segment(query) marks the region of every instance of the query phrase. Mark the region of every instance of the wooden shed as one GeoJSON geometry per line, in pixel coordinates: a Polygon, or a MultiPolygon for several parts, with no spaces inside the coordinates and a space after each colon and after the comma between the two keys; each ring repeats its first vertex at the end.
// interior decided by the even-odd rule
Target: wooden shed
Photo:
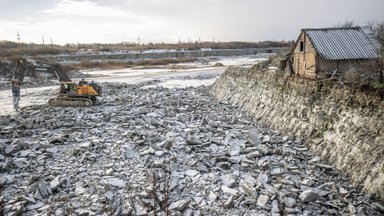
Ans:
{"type": "Polygon", "coordinates": [[[330,74],[334,74],[341,75],[349,71],[358,71],[364,69],[368,62],[372,62],[379,58],[379,51],[378,50],[380,46],[376,39],[373,37],[373,33],[367,28],[357,27],[353,27],[349,28],[332,28],[310,29],[302,29],[300,34],[294,46],[291,51],[282,62],[282,68],[294,74],[312,78],[320,77],[324,77],[330,74]]]}

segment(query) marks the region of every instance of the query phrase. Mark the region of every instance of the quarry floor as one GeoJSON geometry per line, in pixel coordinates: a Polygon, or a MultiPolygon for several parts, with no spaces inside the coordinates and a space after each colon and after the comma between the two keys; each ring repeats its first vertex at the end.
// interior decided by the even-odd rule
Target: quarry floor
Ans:
{"type": "Polygon", "coordinates": [[[24,109],[18,113],[13,111],[10,90],[0,92],[2,107],[0,111],[0,201],[3,215],[306,215],[380,215],[384,209],[382,204],[352,185],[347,176],[311,153],[301,140],[293,140],[258,123],[244,112],[229,104],[216,101],[208,93],[208,88],[226,68],[204,67],[187,70],[146,69],[142,70],[86,71],[94,81],[104,82],[105,93],[96,106],[85,108],[50,108],[45,103],[59,87],[55,86],[22,89],[21,104],[24,109]]]}

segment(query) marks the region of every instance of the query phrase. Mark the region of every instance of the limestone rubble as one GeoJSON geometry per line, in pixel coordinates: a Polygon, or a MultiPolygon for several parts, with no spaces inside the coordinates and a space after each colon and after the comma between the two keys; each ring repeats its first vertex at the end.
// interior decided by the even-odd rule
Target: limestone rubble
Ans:
{"type": "Polygon", "coordinates": [[[383,205],[358,189],[352,186],[347,176],[331,167],[308,151],[301,140],[293,140],[270,130],[234,107],[218,102],[209,96],[205,87],[181,89],[151,88],[140,88],[144,85],[130,85],[118,83],[104,84],[104,96],[97,105],[89,108],[71,108],[29,107],[17,115],[0,117],[0,159],[1,211],[3,215],[212,215],[377,215],[383,214],[383,205]]]}

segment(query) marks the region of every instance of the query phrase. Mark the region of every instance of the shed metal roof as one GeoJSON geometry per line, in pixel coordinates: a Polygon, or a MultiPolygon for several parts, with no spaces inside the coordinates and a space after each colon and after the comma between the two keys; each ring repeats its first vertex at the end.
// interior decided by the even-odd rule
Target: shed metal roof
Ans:
{"type": "Polygon", "coordinates": [[[378,52],[374,45],[377,41],[373,38],[368,35],[359,27],[353,27],[351,28],[340,28],[306,29],[302,29],[308,36],[321,59],[326,60],[346,60],[369,59],[374,59],[379,57],[378,52]]]}

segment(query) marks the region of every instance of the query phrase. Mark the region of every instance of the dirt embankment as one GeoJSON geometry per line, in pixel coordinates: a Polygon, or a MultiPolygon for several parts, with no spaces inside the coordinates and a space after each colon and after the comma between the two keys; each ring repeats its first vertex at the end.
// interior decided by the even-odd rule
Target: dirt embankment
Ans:
{"type": "Polygon", "coordinates": [[[384,196],[384,113],[384,102],[362,93],[354,92],[343,87],[338,87],[326,82],[309,81],[297,78],[278,76],[276,74],[258,73],[248,69],[234,68],[229,68],[215,83],[209,92],[220,100],[226,101],[239,106],[251,114],[258,120],[290,136],[304,139],[308,147],[323,159],[327,160],[337,168],[349,174],[354,184],[363,187],[365,191],[372,193],[383,200],[384,196]]]}

